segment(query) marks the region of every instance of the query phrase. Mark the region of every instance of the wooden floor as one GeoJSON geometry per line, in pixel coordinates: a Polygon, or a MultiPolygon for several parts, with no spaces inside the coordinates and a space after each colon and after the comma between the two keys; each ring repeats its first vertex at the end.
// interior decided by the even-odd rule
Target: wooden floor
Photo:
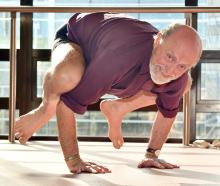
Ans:
{"type": "Polygon", "coordinates": [[[44,142],[40,141],[30,142],[25,146],[17,144],[10,144],[8,141],[0,140],[0,186],[85,186],[165,186],[169,185],[174,186],[179,185],[183,186],[190,185],[195,186],[200,185],[207,186],[220,185],[220,150],[208,149],[201,149],[185,147],[181,144],[165,144],[160,157],[170,162],[179,164],[182,168],[173,170],[143,169],[136,168],[138,162],[142,159],[145,149],[146,144],[142,143],[125,143],[124,147],[120,150],[114,149],[111,145],[111,143],[101,142],[80,142],[81,157],[85,160],[94,161],[104,165],[111,169],[113,173],[105,174],[86,174],[74,175],[68,172],[68,170],[64,163],[62,153],[58,142],[44,142]]]}

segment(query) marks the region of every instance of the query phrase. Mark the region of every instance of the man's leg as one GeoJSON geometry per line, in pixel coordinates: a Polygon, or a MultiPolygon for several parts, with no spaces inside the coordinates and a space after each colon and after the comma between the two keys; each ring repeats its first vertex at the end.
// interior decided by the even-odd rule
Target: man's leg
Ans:
{"type": "Polygon", "coordinates": [[[59,100],[61,94],[69,91],[75,87],[79,82],[83,74],[84,70],[84,63],[82,55],[82,51],[78,45],[71,43],[66,44],[62,44],[58,46],[53,52],[52,57],[52,61],[55,65],[46,73],[44,80],[43,88],[44,90],[43,95],[42,102],[39,107],[35,109],[24,115],[20,116],[16,122],[15,127],[16,134],[14,135],[18,138],[20,143],[24,144],[33,134],[35,132],[48,122],[50,118],[54,115],[56,110],[56,106],[59,100]]]}
{"type": "Polygon", "coordinates": [[[123,137],[121,130],[121,123],[124,116],[128,113],[139,108],[146,107],[146,106],[155,105],[156,95],[151,93],[144,93],[144,91],[139,91],[137,94],[131,97],[125,99],[105,100],[101,102],[100,107],[101,111],[105,116],[108,122],[109,126],[109,137],[112,142],[114,147],[118,149],[122,146],[124,142],[123,137]]]}
{"type": "Polygon", "coordinates": [[[80,159],[76,131],[76,121],[73,113],[71,109],[70,109],[61,101],[60,101],[57,106],[56,112],[57,116],[58,127],[59,135],[59,139],[65,159],[66,159],[66,163],[69,169],[72,173],[79,173],[83,172],[96,173],[105,173],[110,172],[110,170],[102,166],[89,162],[85,162],[80,159]]]}
{"type": "MultiPolygon", "coordinates": [[[[115,148],[120,148],[123,144],[123,136],[121,132],[121,123],[124,116],[128,113],[139,108],[145,107],[147,106],[154,105],[156,100],[156,95],[151,93],[147,93],[143,91],[139,91],[137,94],[129,98],[124,99],[106,100],[102,101],[100,105],[100,108],[102,112],[105,116],[108,122],[109,126],[109,137],[111,140],[115,148]]],[[[190,75],[189,75],[186,87],[184,92],[183,95],[190,90],[192,84],[192,80],[190,75]]]]}

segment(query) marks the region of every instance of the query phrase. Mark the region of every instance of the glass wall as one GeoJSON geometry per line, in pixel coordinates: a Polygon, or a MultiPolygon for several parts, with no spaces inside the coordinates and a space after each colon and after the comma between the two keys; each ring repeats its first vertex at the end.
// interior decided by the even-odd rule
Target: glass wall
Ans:
{"type": "MultiPolygon", "coordinates": [[[[198,16],[198,31],[202,39],[203,45],[203,49],[206,50],[219,50],[220,48],[220,44],[219,46],[220,40],[220,13],[199,13],[198,16]]],[[[198,3],[199,6],[220,6],[220,1],[208,0],[199,0],[198,3]]]]}
{"type": "MultiPolygon", "coordinates": [[[[132,137],[145,138],[150,136],[151,129],[155,116],[156,112],[133,112],[126,115],[122,122],[122,131],[124,136],[128,137],[132,137]]],[[[77,132],[78,136],[82,136],[99,137],[104,137],[108,135],[108,125],[106,120],[102,114],[98,111],[89,111],[82,115],[74,115],[76,116],[77,126],[77,132]]],[[[49,123],[36,133],[35,132],[34,136],[40,135],[38,136],[57,136],[57,132],[56,119],[55,117],[51,119],[49,123]]],[[[183,122],[183,113],[179,113],[169,135],[169,138],[182,138],[183,122]]]]}
{"type": "Polygon", "coordinates": [[[8,110],[0,110],[0,135],[8,135],[9,127],[9,122],[8,117],[9,119],[8,114],[8,110]]]}
{"type": "MultiPolygon", "coordinates": [[[[50,13],[48,14],[44,13],[38,14],[34,13],[34,23],[33,27],[34,33],[33,37],[34,37],[33,47],[36,49],[47,49],[52,47],[52,43],[54,38],[54,34],[57,28],[58,28],[67,21],[72,14],[54,13],[50,13]]],[[[51,0],[49,1],[35,0],[34,3],[35,6],[43,6],[47,5],[54,6],[159,6],[184,6],[184,0],[178,1],[174,1],[168,0],[164,1],[155,0],[149,1],[131,0],[123,1],[123,4],[118,2],[117,0],[103,1],[98,0],[76,1],[72,1],[51,0]]],[[[124,136],[131,137],[149,137],[151,127],[155,117],[156,112],[133,112],[124,117],[122,128],[124,136]]],[[[108,127],[107,122],[102,114],[98,111],[89,111],[82,115],[76,115],[78,131],[78,136],[107,136],[107,129],[108,127]]],[[[142,13],[138,14],[128,14],[126,15],[134,18],[149,22],[159,29],[162,29],[171,23],[175,22],[184,23],[184,14],[145,14],[142,13]]],[[[37,96],[40,97],[42,93],[42,85],[43,75],[50,66],[50,62],[37,61],[37,96]]],[[[179,112],[177,119],[173,128],[170,134],[170,138],[182,138],[183,124],[183,114],[179,112]]],[[[39,131],[36,135],[56,135],[56,118],[53,118],[44,128],[39,131]]],[[[105,97],[111,98],[111,96],[106,95],[105,97]]]]}
{"type": "MultiPolygon", "coordinates": [[[[220,58],[213,61],[212,59],[208,60],[201,64],[201,75],[200,79],[201,83],[200,92],[201,97],[199,99],[207,102],[205,103],[209,105],[209,101],[220,101],[220,92],[219,94],[220,86],[220,58]]],[[[220,50],[220,13],[199,13],[198,16],[198,30],[203,42],[203,50],[220,50]]],[[[208,138],[209,139],[218,139],[220,135],[220,131],[219,126],[220,126],[219,113],[214,113],[209,111],[209,113],[196,113],[196,137],[202,139],[208,138]]],[[[198,3],[199,6],[220,6],[220,1],[210,0],[199,0],[198,3]]]]}
{"type": "MultiPolygon", "coordinates": [[[[122,128],[123,134],[128,137],[149,137],[151,128],[155,118],[155,112],[131,112],[124,118],[122,128]]],[[[78,130],[78,135],[83,136],[107,136],[107,131],[108,127],[107,122],[102,113],[98,111],[88,111],[83,115],[76,115],[77,124],[78,130]]],[[[51,64],[50,62],[45,62],[37,61],[37,95],[39,98],[42,94],[42,84],[45,71],[50,68],[51,64]]],[[[172,138],[182,138],[183,124],[183,114],[181,111],[178,115],[169,137],[172,138]]],[[[52,136],[57,135],[56,118],[53,118],[47,125],[34,135],[47,136],[52,136]]],[[[102,98],[113,98],[109,95],[106,95],[102,98]]]]}
{"type": "MultiPolygon", "coordinates": [[[[0,12],[0,49],[3,48],[9,48],[10,46],[10,13],[6,12],[0,12]]],[[[20,43],[19,45],[20,31],[20,15],[18,12],[16,16],[17,17],[16,24],[17,27],[16,32],[16,36],[17,40],[16,43],[18,49],[20,45],[20,43]]],[[[15,6],[20,4],[20,1],[18,0],[10,0],[4,1],[6,0],[0,0],[0,6],[15,6]]]]}
{"type": "Polygon", "coordinates": [[[7,61],[1,61],[0,64],[0,76],[1,74],[0,83],[0,97],[9,97],[9,62],[7,61]]]}
{"type": "MultiPolygon", "coordinates": [[[[33,49],[51,49],[55,31],[63,24],[68,21],[69,17],[73,14],[67,13],[33,13],[33,49]]],[[[124,1],[110,0],[35,0],[33,2],[34,6],[184,6],[184,0],[175,1],[177,0],[126,0],[124,1]]],[[[202,39],[204,50],[220,50],[220,13],[202,13],[198,15],[198,31],[202,39]]],[[[220,68],[218,60],[214,62],[210,61],[207,63],[201,63],[201,85],[200,90],[201,100],[219,100],[220,98],[219,90],[220,86],[219,73],[220,68]]],[[[144,137],[149,136],[151,126],[154,120],[155,112],[134,112],[127,115],[123,122],[123,131],[125,136],[138,137],[144,137]]],[[[82,116],[77,114],[78,128],[78,134],[84,136],[107,136],[107,124],[100,112],[96,111],[97,112],[87,112],[82,116]]],[[[219,123],[218,118],[219,113],[196,113],[197,125],[197,138],[214,138],[218,136],[218,131],[219,123]]],[[[151,23],[160,30],[167,26],[169,24],[174,22],[185,23],[184,14],[146,14],[141,13],[139,14],[126,14],[129,16],[151,23]]],[[[0,49],[8,49],[10,44],[10,13],[0,13],[0,49]]],[[[1,76],[0,81],[0,98],[7,97],[9,96],[9,61],[0,61],[0,72],[1,76]]],[[[42,87],[43,75],[50,66],[50,62],[42,61],[37,61],[37,97],[40,97],[42,93],[42,87]]],[[[183,114],[179,113],[175,124],[169,137],[182,138],[183,114]]],[[[50,123],[37,133],[36,135],[57,135],[56,125],[55,124],[57,119],[53,118],[50,123]]],[[[0,134],[7,134],[8,110],[0,110],[0,134]]],[[[210,0],[198,0],[198,6],[220,6],[220,1],[210,0]]],[[[20,0],[0,0],[0,5],[7,6],[15,6],[20,4],[20,0]]],[[[20,14],[17,14],[17,28],[16,32],[17,40],[17,48],[19,48],[20,30],[20,14]]],[[[106,95],[107,99],[113,97],[106,95]]]]}
{"type": "Polygon", "coordinates": [[[196,118],[196,132],[197,136],[195,136],[199,139],[219,139],[220,133],[220,113],[197,113],[196,118]]]}
{"type": "MultiPolygon", "coordinates": [[[[33,48],[42,49],[51,48],[54,37],[55,31],[62,25],[67,22],[73,13],[34,13],[34,24],[33,28],[34,33],[33,37],[33,48]]],[[[164,1],[160,0],[150,1],[130,0],[126,0],[122,2],[118,2],[117,0],[108,0],[110,1],[102,0],[103,1],[97,0],[71,1],[63,0],[65,1],[57,0],[34,0],[34,5],[37,6],[159,6],[157,5],[164,6],[183,6],[185,1],[181,0],[177,2],[173,0],[168,0],[164,1]]],[[[141,13],[139,14],[126,14],[128,16],[149,22],[159,29],[162,29],[168,25],[174,22],[184,23],[184,14],[145,14],[141,13]]]]}
{"type": "MultiPolygon", "coordinates": [[[[0,12],[0,49],[9,49],[10,45],[10,13],[4,12],[0,12]]],[[[0,98],[7,97],[9,97],[9,61],[0,61],[0,98]]],[[[0,109],[0,135],[8,135],[8,122],[9,124],[8,118],[9,118],[8,114],[8,110],[6,110],[2,109],[1,111],[0,109]]],[[[20,4],[20,0],[0,0],[0,6],[15,6],[20,4]]],[[[16,32],[17,43],[17,48],[19,48],[20,44],[19,45],[20,27],[20,16],[21,15],[17,14],[17,19],[16,23],[17,27],[16,32]]],[[[16,113],[17,117],[18,115],[18,110],[16,113]]]]}
{"type": "Polygon", "coordinates": [[[204,100],[220,100],[220,91],[219,93],[220,87],[220,64],[216,63],[202,63],[201,66],[201,98],[199,99],[204,100]]]}
{"type": "MultiPolygon", "coordinates": [[[[9,130],[9,111],[4,109],[0,109],[0,135],[6,135],[8,136],[9,132],[8,134],[9,130]]],[[[17,109],[16,111],[16,117],[20,116],[19,115],[19,111],[17,109]]]]}

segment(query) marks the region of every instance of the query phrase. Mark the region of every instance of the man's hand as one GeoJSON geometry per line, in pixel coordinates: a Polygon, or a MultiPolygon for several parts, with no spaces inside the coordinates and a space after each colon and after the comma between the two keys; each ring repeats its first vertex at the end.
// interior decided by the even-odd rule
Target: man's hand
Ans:
{"type": "Polygon", "coordinates": [[[179,166],[172,164],[168,163],[165,161],[161,159],[155,158],[145,158],[145,159],[141,161],[138,165],[138,168],[151,168],[166,169],[170,169],[179,168],[179,166]]]}
{"type": "Polygon", "coordinates": [[[73,163],[71,161],[67,162],[67,166],[68,166],[71,173],[73,173],[78,174],[83,172],[87,173],[91,173],[95,174],[100,173],[110,173],[111,171],[107,168],[105,167],[92,162],[85,162],[81,160],[80,161],[76,163],[74,161],[74,166],[73,163]]]}

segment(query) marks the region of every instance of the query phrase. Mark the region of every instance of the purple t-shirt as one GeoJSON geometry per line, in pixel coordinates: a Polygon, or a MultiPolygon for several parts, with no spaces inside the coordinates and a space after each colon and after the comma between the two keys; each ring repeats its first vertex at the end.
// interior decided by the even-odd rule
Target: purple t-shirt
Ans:
{"type": "Polygon", "coordinates": [[[152,82],[149,71],[149,59],[150,59],[154,41],[153,36],[159,31],[150,24],[136,19],[121,17],[117,17],[117,14],[112,14],[101,12],[98,13],[82,14],[78,13],[73,15],[68,22],[68,39],[80,45],[83,51],[86,66],[84,74],[78,85],[70,91],[61,95],[61,100],[70,108],[75,112],[79,114],[83,114],[87,110],[87,106],[96,102],[100,99],[100,97],[107,93],[123,98],[129,97],[135,94],[142,89],[157,94],[156,104],[161,113],[166,117],[175,117],[179,108],[179,103],[186,85],[187,73],[178,79],[167,84],[160,86],[157,85],[152,82]],[[145,86],[150,84],[153,86],[145,86]]]}

